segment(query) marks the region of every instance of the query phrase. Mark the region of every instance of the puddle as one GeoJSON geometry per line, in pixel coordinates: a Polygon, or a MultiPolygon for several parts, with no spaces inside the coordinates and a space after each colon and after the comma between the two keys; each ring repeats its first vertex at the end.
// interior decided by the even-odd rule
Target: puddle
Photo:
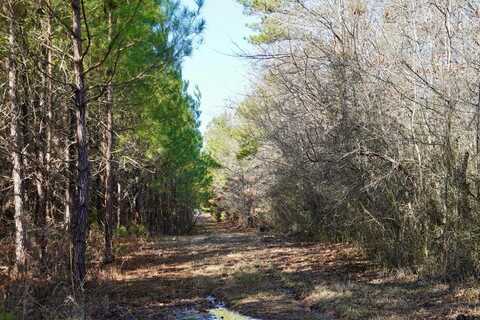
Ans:
{"type": "Polygon", "coordinates": [[[180,311],[176,313],[176,319],[181,320],[244,320],[259,320],[250,317],[244,316],[238,313],[228,310],[223,303],[217,300],[213,296],[209,296],[207,299],[212,308],[204,312],[194,309],[185,309],[180,311]]]}
{"type": "Polygon", "coordinates": [[[176,314],[176,319],[181,320],[222,320],[220,319],[227,320],[255,320],[255,319],[241,315],[235,312],[233,312],[225,308],[217,308],[208,310],[208,313],[202,313],[196,310],[185,310],[176,314]]]}
{"type": "Polygon", "coordinates": [[[216,309],[213,309],[208,312],[215,317],[214,319],[235,320],[255,320],[255,319],[241,315],[237,313],[231,311],[225,308],[220,308],[216,309]]]}

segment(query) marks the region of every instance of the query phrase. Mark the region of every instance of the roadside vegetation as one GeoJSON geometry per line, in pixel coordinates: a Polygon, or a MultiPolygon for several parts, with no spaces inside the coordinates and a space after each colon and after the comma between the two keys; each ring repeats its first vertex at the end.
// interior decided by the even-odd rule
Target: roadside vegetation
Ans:
{"type": "Polygon", "coordinates": [[[244,0],[245,12],[258,17],[251,40],[256,52],[242,54],[253,62],[255,74],[251,92],[237,107],[214,120],[206,132],[206,150],[221,166],[214,174],[216,214],[246,226],[256,225],[279,233],[311,239],[353,243],[359,246],[370,259],[392,269],[402,268],[420,275],[448,280],[478,277],[480,270],[479,224],[480,196],[480,112],[478,66],[478,11],[480,3],[476,1],[413,1],[409,0],[377,1],[348,1],[244,0]]]}

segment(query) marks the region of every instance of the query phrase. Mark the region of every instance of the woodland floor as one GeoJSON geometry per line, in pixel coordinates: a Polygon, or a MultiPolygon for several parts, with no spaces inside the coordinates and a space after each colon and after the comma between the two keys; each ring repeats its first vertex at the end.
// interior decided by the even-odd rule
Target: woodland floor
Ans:
{"type": "Polygon", "coordinates": [[[207,308],[206,296],[213,295],[227,303],[230,308],[243,314],[263,320],[334,319],[455,319],[458,314],[480,315],[479,295],[480,287],[479,283],[448,284],[421,280],[411,275],[385,272],[368,262],[354,248],[347,245],[294,242],[252,232],[242,232],[230,229],[227,225],[214,223],[209,217],[203,215],[194,235],[181,237],[164,237],[155,240],[130,242],[126,240],[117,244],[117,263],[100,272],[95,292],[101,300],[97,300],[98,310],[93,311],[93,319],[175,319],[174,311],[184,307],[207,308]]]}

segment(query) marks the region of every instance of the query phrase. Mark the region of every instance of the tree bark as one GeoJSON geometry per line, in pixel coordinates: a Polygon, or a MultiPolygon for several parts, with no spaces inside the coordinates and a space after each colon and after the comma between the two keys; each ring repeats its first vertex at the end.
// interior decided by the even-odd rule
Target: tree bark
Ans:
{"type": "Polygon", "coordinates": [[[86,273],[86,238],[88,218],[89,180],[90,173],[89,168],[88,147],[88,143],[86,121],[86,111],[87,107],[83,60],[82,37],[81,25],[82,21],[82,7],[81,0],[71,0],[71,7],[73,16],[72,31],[73,59],[74,76],[75,80],[74,87],[74,103],[76,110],[76,132],[77,154],[77,189],[71,227],[72,231],[73,259],[73,274],[74,282],[77,288],[82,288],[86,273]]]}
{"type": "Polygon", "coordinates": [[[46,51],[47,56],[46,59],[46,107],[47,115],[46,132],[47,140],[45,161],[46,161],[46,209],[46,215],[52,214],[52,205],[50,199],[50,190],[53,189],[50,183],[52,155],[52,145],[53,135],[52,131],[53,121],[53,53],[51,49],[53,33],[52,28],[52,18],[49,12],[46,19],[47,39],[48,44],[46,51]]]}
{"type": "Polygon", "coordinates": [[[478,178],[479,175],[480,177],[480,157],[479,159],[480,151],[480,83],[479,81],[478,88],[478,99],[476,107],[476,116],[475,114],[476,122],[475,144],[476,154],[476,161],[477,181],[475,182],[476,186],[476,199],[478,203],[480,200],[480,182],[478,178]]]}
{"type": "Polygon", "coordinates": [[[15,216],[14,214],[15,226],[15,265],[16,271],[20,273],[25,271],[26,265],[26,218],[24,210],[24,203],[22,185],[22,156],[23,144],[21,130],[21,116],[22,112],[17,100],[17,78],[16,57],[17,53],[16,46],[16,21],[14,4],[10,3],[4,5],[9,18],[8,25],[8,35],[9,55],[6,62],[6,69],[8,73],[8,94],[10,105],[10,111],[11,115],[10,128],[11,145],[12,149],[11,153],[12,165],[12,175],[14,199],[15,216]]]}
{"type": "MultiPolygon", "coordinates": [[[[104,228],[105,247],[104,256],[104,263],[111,263],[113,260],[112,247],[113,225],[114,212],[113,203],[114,196],[113,183],[113,176],[112,153],[114,143],[113,134],[113,88],[112,81],[113,73],[112,66],[109,66],[107,72],[108,81],[106,92],[106,109],[105,158],[105,205],[104,228]]],[[[110,43],[113,37],[113,17],[112,8],[108,8],[108,17],[109,33],[108,37],[110,43]]]]}
{"type": "MultiPolygon", "coordinates": [[[[47,232],[47,190],[45,177],[41,171],[44,169],[40,168],[37,177],[36,185],[37,189],[36,214],[37,240],[40,250],[40,268],[43,272],[46,270],[48,237],[47,232]]],[[[39,157],[43,158],[43,154],[39,155],[39,157]]],[[[43,163],[43,159],[39,161],[43,163]]]]}
{"type": "Polygon", "coordinates": [[[121,216],[122,210],[122,189],[121,182],[120,182],[117,177],[117,214],[116,225],[118,229],[122,224],[121,216]]]}
{"type": "Polygon", "coordinates": [[[75,156],[74,149],[71,143],[74,141],[76,121],[75,123],[75,114],[69,107],[66,103],[64,110],[64,125],[66,129],[65,137],[64,154],[64,160],[65,166],[64,170],[66,179],[65,183],[64,204],[64,224],[67,229],[71,228],[72,217],[72,213],[74,209],[74,190],[75,190],[73,181],[75,174],[76,166],[74,160],[75,156]]]}
{"type": "Polygon", "coordinates": [[[43,58],[40,67],[42,71],[41,76],[41,80],[42,86],[40,96],[40,110],[46,114],[45,120],[42,118],[40,125],[42,136],[39,144],[37,153],[41,166],[37,171],[37,179],[36,184],[38,197],[36,207],[37,239],[40,249],[40,261],[41,269],[45,271],[47,254],[48,236],[48,228],[47,221],[48,217],[50,185],[50,175],[51,149],[52,133],[51,129],[52,123],[52,93],[53,89],[52,76],[52,63],[51,40],[52,34],[50,14],[46,14],[43,25],[46,31],[46,35],[45,40],[46,44],[42,50],[43,58]],[[45,135],[43,136],[43,127],[45,127],[45,135]]]}

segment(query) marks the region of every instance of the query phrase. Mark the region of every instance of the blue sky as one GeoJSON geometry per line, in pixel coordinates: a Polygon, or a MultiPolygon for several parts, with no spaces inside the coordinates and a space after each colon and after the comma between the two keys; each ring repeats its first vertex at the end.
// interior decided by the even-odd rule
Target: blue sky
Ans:
{"type": "Polygon", "coordinates": [[[184,63],[183,74],[184,79],[190,81],[190,90],[198,86],[202,95],[201,104],[202,113],[201,118],[202,125],[201,127],[202,133],[212,118],[220,114],[235,101],[239,101],[248,88],[247,74],[249,69],[247,61],[234,56],[239,51],[238,47],[248,51],[249,45],[245,38],[252,32],[246,25],[253,20],[243,14],[242,6],[234,0],[205,0],[203,15],[206,21],[206,28],[203,42],[184,63]]]}

